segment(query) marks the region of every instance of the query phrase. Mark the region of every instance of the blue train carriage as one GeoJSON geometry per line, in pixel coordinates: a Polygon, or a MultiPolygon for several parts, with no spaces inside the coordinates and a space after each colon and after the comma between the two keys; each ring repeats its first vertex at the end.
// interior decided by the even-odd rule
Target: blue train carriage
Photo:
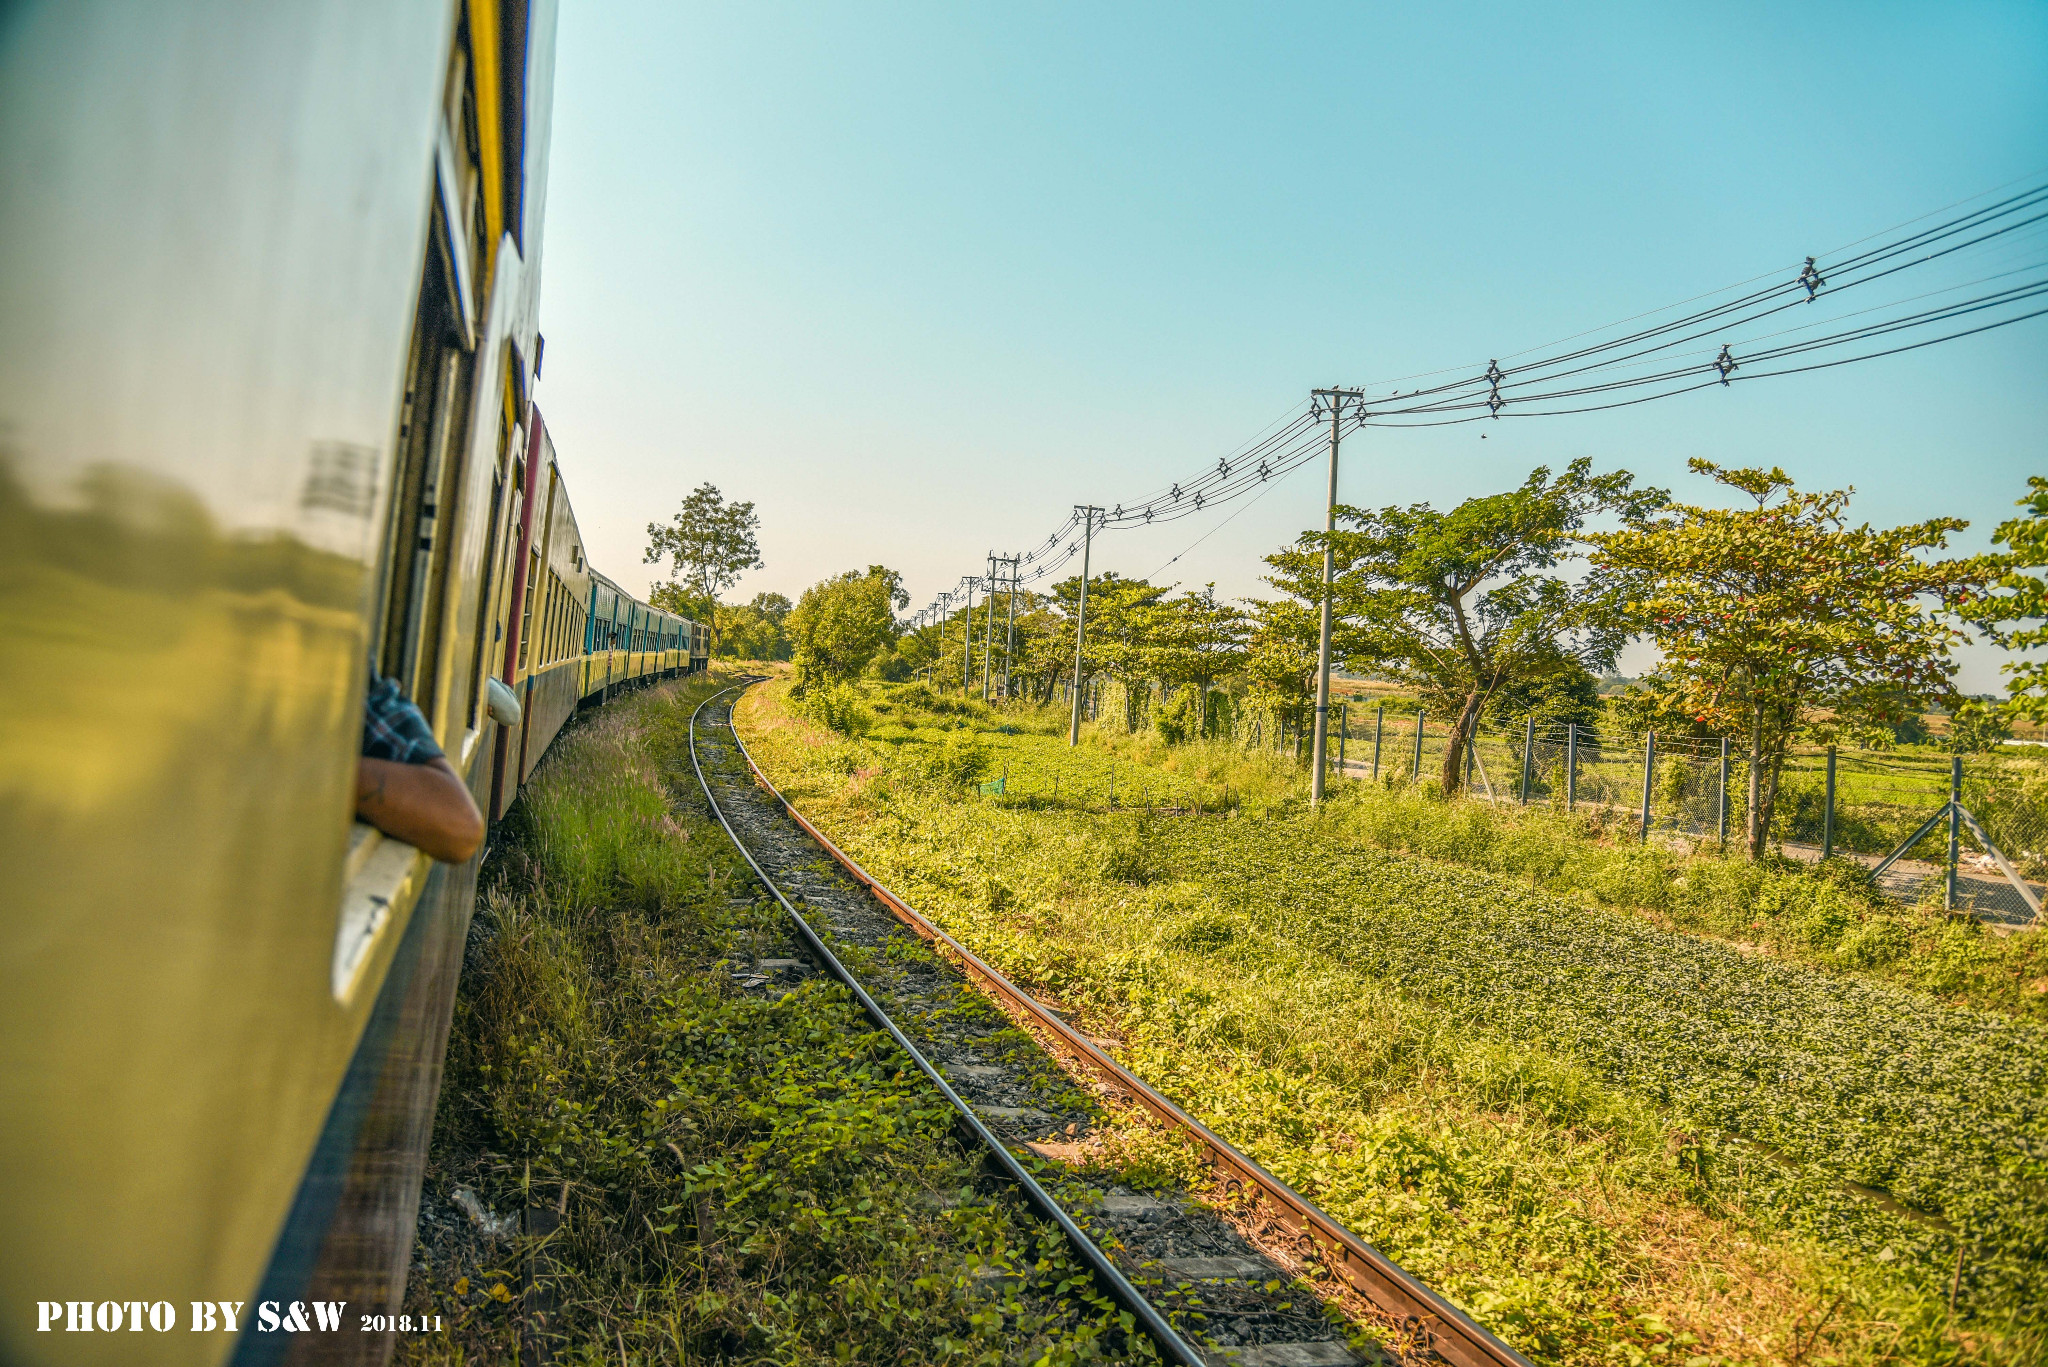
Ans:
{"type": "Polygon", "coordinates": [[[589,625],[583,668],[583,695],[586,702],[600,702],[628,683],[700,671],[710,662],[697,646],[705,638],[701,627],[686,618],[648,606],[599,573],[591,575],[589,625]]]}
{"type": "Polygon", "coordinates": [[[366,677],[372,667],[414,695],[487,811],[543,745],[492,678],[528,680],[535,726],[559,724],[562,629],[588,592],[573,520],[550,509],[552,458],[529,402],[542,354],[536,323],[554,30],[553,0],[316,0],[256,10],[219,0],[137,7],[100,0],[16,0],[0,22],[0,441],[0,851],[9,947],[0,957],[0,1361],[11,1363],[383,1362],[391,1332],[358,1333],[359,1316],[398,1309],[477,867],[442,865],[350,821],[366,677]],[[260,1303],[347,1302],[341,1332],[259,1332],[260,1303]],[[78,1332],[78,1306],[102,1321],[131,1302],[173,1311],[178,1332],[78,1332]],[[516,531],[531,520],[542,533],[549,599],[514,596],[516,531]],[[237,1332],[189,1324],[194,1302],[242,1303],[237,1332]],[[542,619],[521,677],[518,628],[529,601],[542,619]]]}

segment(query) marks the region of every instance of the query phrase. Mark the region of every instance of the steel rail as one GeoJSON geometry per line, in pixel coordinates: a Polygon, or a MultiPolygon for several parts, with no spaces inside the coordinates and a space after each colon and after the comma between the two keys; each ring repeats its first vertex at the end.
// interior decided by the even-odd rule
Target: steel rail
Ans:
{"type": "Polygon", "coordinates": [[[758,766],[734,725],[733,739],[754,777],[798,825],[914,932],[944,947],[977,981],[1046,1031],[1081,1065],[1149,1110],[1159,1120],[1199,1142],[1223,1177],[1226,1189],[1253,1194],[1279,1222],[1314,1245],[1326,1263],[1378,1310],[1401,1322],[1430,1351],[1454,1367],[1534,1367],[1528,1359],[1485,1329],[1461,1310],[1132,1073],[1083,1035],[886,887],[813,824],[780,791],[758,766]]]}
{"type": "MultiPolygon", "coordinates": [[[[731,686],[705,699],[691,714],[689,732],[691,764],[713,813],[759,881],[783,907],[810,951],[854,994],[867,1014],[885,1030],[955,1110],[976,1141],[993,1153],[1006,1174],[1055,1224],[1080,1253],[1102,1286],[1129,1311],[1168,1359],[1190,1367],[1206,1367],[1206,1359],[1182,1337],[1031,1174],[950,1085],[941,1071],[929,1061],[827,946],[753,856],[727,818],[703,772],[697,750],[697,720],[704,708],[726,693],[746,688],[755,680],[731,686]]],[[[760,773],[733,728],[733,739],[754,774],[760,773]]]]}

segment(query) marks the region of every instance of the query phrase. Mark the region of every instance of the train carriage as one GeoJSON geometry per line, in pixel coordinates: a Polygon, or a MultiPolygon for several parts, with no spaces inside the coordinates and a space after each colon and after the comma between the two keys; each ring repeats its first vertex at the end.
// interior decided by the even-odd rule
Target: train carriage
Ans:
{"type": "Polygon", "coordinates": [[[628,683],[702,666],[702,626],[647,608],[590,568],[551,437],[533,403],[554,26],[553,0],[310,0],[257,8],[216,0],[139,8],[98,0],[20,0],[0,16],[0,445],[0,850],[9,951],[0,957],[0,1362],[17,1363],[383,1362],[391,1332],[358,1333],[358,1315],[398,1309],[478,864],[446,865],[351,819],[365,687],[374,670],[415,698],[485,814],[499,817],[574,710],[628,683]],[[39,1307],[173,1306],[179,1333],[121,1334],[38,1328],[39,1307]],[[341,1333],[264,1332],[258,1303],[348,1302],[341,1333]],[[190,1305],[243,1302],[238,1328],[190,1332],[190,1305]]]}

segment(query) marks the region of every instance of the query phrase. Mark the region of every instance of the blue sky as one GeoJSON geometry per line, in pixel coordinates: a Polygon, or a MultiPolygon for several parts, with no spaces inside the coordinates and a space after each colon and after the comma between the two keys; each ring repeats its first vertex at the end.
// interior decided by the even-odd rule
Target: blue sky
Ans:
{"type": "MultiPolygon", "coordinates": [[[[542,306],[548,365],[540,393],[595,563],[637,587],[645,529],[704,479],[759,505],[765,566],[738,589],[796,593],[825,574],[880,561],[904,572],[919,604],[997,551],[1039,542],[1077,501],[1123,502],[1213,463],[1323,384],[1364,382],[1499,356],[1799,261],[2013,179],[2048,172],[2048,5],[1577,6],[1560,18],[1504,7],[570,3],[562,11],[542,306]]],[[[1974,549],[2048,460],[2048,318],[1897,358],[1582,417],[1372,434],[1346,442],[1341,498],[1350,503],[1456,502],[1582,455],[1705,502],[1686,458],[1785,466],[1804,486],[1856,485],[1855,513],[1886,524],[1946,513],[1971,519],[1974,549]]],[[[1260,556],[1320,519],[1321,475],[1306,470],[1205,540],[1163,576],[1237,595],[1259,592],[1260,556]]],[[[1148,575],[1229,512],[1098,540],[1097,567],[1148,575]]],[[[2048,232],[2014,242],[1998,266],[2048,261],[2048,232]]],[[[1995,687],[1995,657],[1970,651],[1965,685],[1995,687]]]]}

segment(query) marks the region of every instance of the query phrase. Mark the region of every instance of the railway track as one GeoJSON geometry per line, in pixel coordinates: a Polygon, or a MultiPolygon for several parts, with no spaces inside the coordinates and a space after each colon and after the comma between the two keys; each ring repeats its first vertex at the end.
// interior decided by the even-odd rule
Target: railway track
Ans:
{"type": "Polygon", "coordinates": [[[1526,1359],[1124,1068],[1095,1043],[898,898],[805,819],[762,774],[731,725],[731,709],[744,682],[701,703],[689,723],[692,763],[712,811],[765,888],[786,911],[809,963],[765,962],[747,984],[777,991],[777,975],[821,971],[840,979],[959,1114],[964,1139],[984,1150],[1021,1197],[1057,1226],[1107,1294],[1122,1303],[1165,1360],[1203,1367],[1309,1367],[1360,1362],[1319,1305],[1307,1305],[1284,1263],[1324,1269],[1386,1330],[1387,1356],[1466,1367],[1530,1367],[1526,1359]],[[1070,1088],[1073,1076],[1143,1107],[1156,1121],[1196,1141],[1213,1166],[1227,1195],[1261,1233],[1258,1245],[1212,1211],[1182,1200],[1113,1188],[1083,1209],[1065,1210],[1016,1151],[1043,1151],[1081,1135],[1095,1114],[1070,1088]],[[979,1030],[963,1027],[957,994],[979,992],[1006,1012],[979,1030]],[[834,942],[886,950],[864,958],[864,984],[833,950],[811,921],[825,921],[834,942]],[[936,958],[910,959],[885,948],[920,941],[937,951],[936,958]],[[1012,1021],[1022,1025],[1034,1045],[1019,1049],[1012,1021]]]}

